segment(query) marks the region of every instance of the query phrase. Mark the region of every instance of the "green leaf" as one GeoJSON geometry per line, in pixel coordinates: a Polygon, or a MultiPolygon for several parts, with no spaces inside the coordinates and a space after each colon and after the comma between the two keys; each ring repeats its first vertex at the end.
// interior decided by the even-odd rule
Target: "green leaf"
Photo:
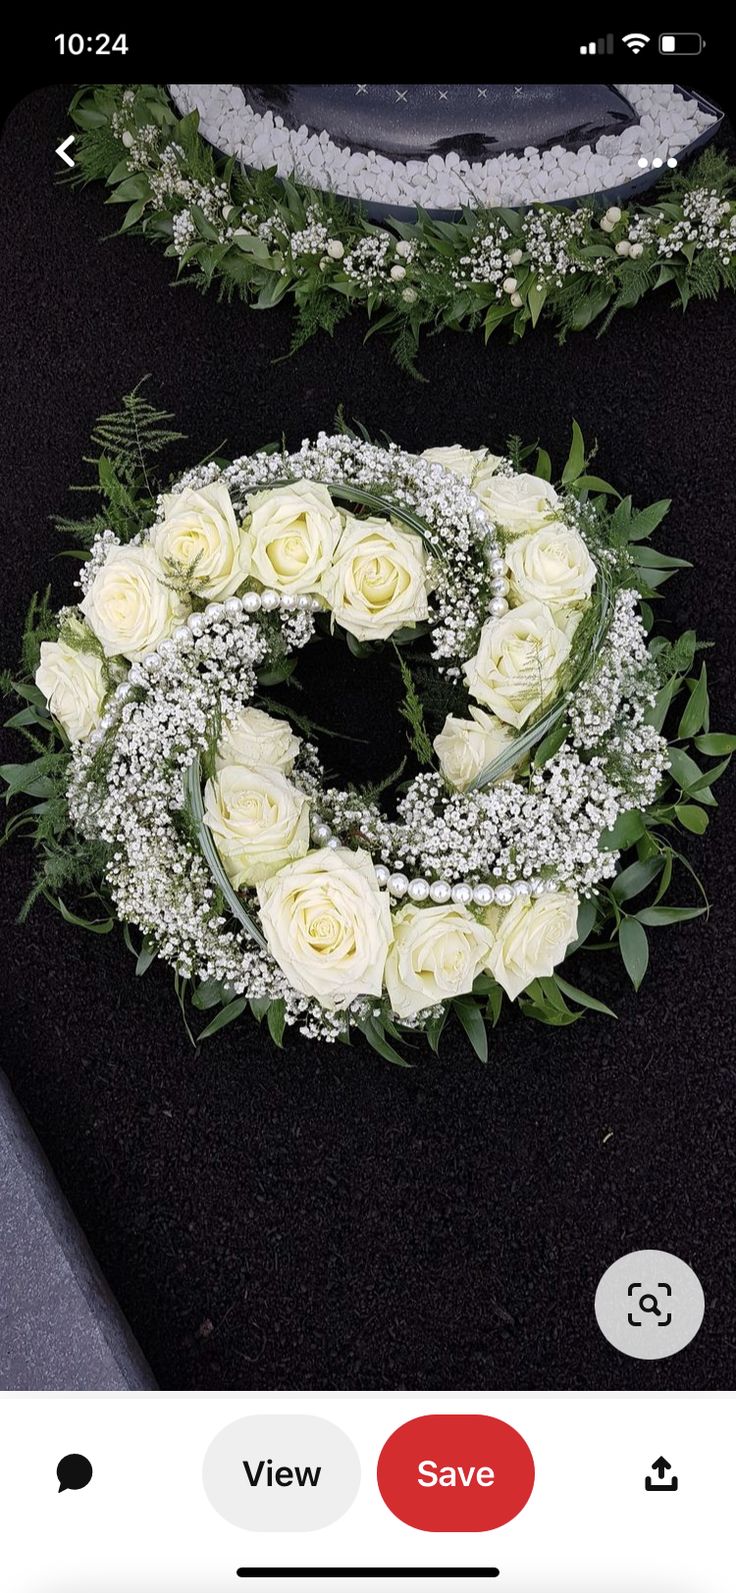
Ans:
{"type": "Polygon", "coordinates": [[[692,833],[703,834],[709,823],[708,815],[703,808],[693,804],[677,804],[674,809],[677,819],[683,827],[692,833]]]}
{"type": "Polygon", "coordinates": [[[534,758],[534,766],[538,768],[544,765],[558,751],[568,734],[569,727],[566,719],[561,719],[558,723],[542,741],[536,750],[534,758]]]}
{"type": "Polygon", "coordinates": [[[645,832],[645,825],[641,814],[635,810],[621,813],[613,827],[602,832],[600,842],[601,850],[610,850],[625,851],[639,840],[645,832]]]}
{"type": "Polygon", "coordinates": [[[229,1002],[227,1006],[221,1009],[202,1032],[197,1037],[197,1044],[209,1038],[221,1029],[238,1018],[246,1008],[246,997],[240,996],[229,1002]]]}
{"type": "Polygon", "coordinates": [[[438,1056],[440,1040],[447,1020],[449,1010],[447,1006],[443,1006],[439,1014],[428,1022],[424,1031],[429,1045],[434,1054],[438,1056]]]}
{"type": "Polygon", "coordinates": [[[548,288],[539,286],[536,281],[532,281],[527,294],[527,301],[531,314],[532,327],[536,326],[548,295],[548,288]]]}
{"type": "Polygon", "coordinates": [[[107,934],[111,932],[115,926],[115,920],[111,917],[98,920],[88,920],[76,914],[67,908],[61,897],[56,897],[50,892],[44,889],[42,893],[47,901],[60,913],[65,922],[69,924],[99,935],[107,934]]]}
{"type": "Polygon", "coordinates": [[[569,946],[567,952],[568,957],[585,944],[595,925],[598,911],[596,898],[588,897],[582,899],[579,906],[576,929],[576,938],[569,946]]]}
{"type": "Polygon", "coordinates": [[[616,1019],[617,1015],[605,1004],[564,980],[558,972],[555,976],[557,985],[567,997],[583,1007],[593,1010],[616,1019]]]}
{"type": "Polygon", "coordinates": [[[696,762],[681,748],[671,746],[668,750],[669,763],[672,774],[677,784],[685,791],[691,791],[703,776],[703,772],[696,762]]]}
{"type": "Polygon", "coordinates": [[[453,1002],[453,1008],[479,1060],[485,1064],[488,1060],[488,1040],[486,1027],[480,1009],[474,1001],[458,999],[453,1002]]]}
{"type": "Polygon", "coordinates": [[[270,1003],[266,1014],[269,1032],[274,1043],[277,1047],[282,1048],[285,1025],[285,1001],[280,998],[270,1003]]]}
{"type": "Polygon", "coordinates": [[[702,728],[706,721],[709,703],[707,684],[707,667],[703,663],[699,678],[691,690],[689,698],[681,717],[677,734],[679,739],[688,739],[692,737],[702,728]]]}
{"type": "Polygon", "coordinates": [[[721,756],[736,751],[736,735],[721,733],[713,733],[696,736],[694,744],[698,751],[708,756],[721,756]]]}
{"type": "Polygon", "coordinates": [[[686,921],[694,919],[706,912],[706,907],[692,908],[655,906],[643,909],[635,916],[639,923],[652,927],[659,927],[673,923],[686,921]]]}
{"type": "Polygon", "coordinates": [[[216,1006],[225,1004],[228,1000],[221,980],[203,980],[194,990],[191,997],[192,1005],[198,1010],[206,1011],[216,1006]]]}
{"type": "Polygon", "coordinates": [[[638,861],[625,868],[616,878],[612,887],[612,894],[617,902],[624,902],[632,898],[648,887],[659,874],[663,867],[663,857],[657,856],[645,861],[638,861]]]}
{"type": "Polygon", "coordinates": [[[649,951],[647,935],[641,923],[634,918],[624,918],[620,924],[618,934],[621,955],[627,972],[635,990],[639,989],[647,970],[649,959],[649,951]]]}
{"type": "Polygon", "coordinates": [[[585,446],[583,436],[577,421],[573,420],[572,425],[572,440],[569,454],[562,475],[562,485],[568,485],[576,481],[583,471],[585,466],[585,446]]]}
{"type": "Polygon", "coordinates": [[[633,514],[628,539],[636,541],[645,539],[649,537],[665,517],[671,506],[671,499],[659,501],[633,514]]]}
{"type": "Polygon", "coordinates": [[[535,474],[542,479],[550,482],[552,477],[552,465],[549,453],[545,449],[539,448],[537,454],[537,461],[535,470],[535,474]]]}
{"type": "Polygon", "coordinates": [[[595,475],[590,475],[584,474],[575,479],[575,487],[579,489],[585,489],[597,493],[602,493],[620,499],[620,493],[610,484],[595,475]]]}
{"type": "Polygon", "coordinates": [[[370,1017],[361,1021],[357,1026],[373,1049],[386,1060],[405,1068],[409,1067],[410,1063],[395,1050],[386,1039],[382,1026],[374,1019],[370,1017]]]}
{"type": "Polygon", "coordinates": [[[676,676],[672,676],[657,693],[654,704],[645,714],[645,722],[661,732],[676,692],[678,683],[676,676]]]}
{"type": "Polygon", "coordinates": [[[142,977],[157,957],[157,949],[144,937],[143,944],[136,960],[135,973],[136,977],[142,977]]]}

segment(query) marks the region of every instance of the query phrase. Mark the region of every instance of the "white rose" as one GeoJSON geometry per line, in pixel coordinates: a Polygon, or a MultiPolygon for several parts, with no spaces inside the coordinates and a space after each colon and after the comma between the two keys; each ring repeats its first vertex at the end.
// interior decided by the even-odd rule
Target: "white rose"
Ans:
{"type": "Polygon", "coordinates": [[[247,767],[276,769],[285,775],[290,774],[302,740],[294,735],[287,721],[273,716],[257,708],[247,707],[232,719],[224,723],[217,748],[216,765],[218,770],[227,765],[242,765],[247,767]]]}
{"type": "Polygon", "coordinates": [[[214,835],[216,846],[228,875],[235,888],[265,880],[286,864],[306,853],[309,846],[309,804],[307,798],[277,771],[248,768],[241,765],[224,766],[206,785],[204,802],[206,823],[214,835]]]}
{"type": "Polygon", "coordinates": [[[228,490],[223,482],[216,482],[197,490],[188,488],[175,495],[166,495],[163,499],[164,520],[152,528],[149,540],[172,579],[181,571],[185,577],[190,573],[192,589],[199,595],[217,599],[233,595],[246,579],[250,568],[249,538],[238,525],[228,490]]]}
{"type": "Polygon", "coordinates": [[[394,938],[386,964],[386,987],[394,1014],[400,1019],[408,1019],[418,1012],[471,990],[475,979],[486,965],[493,943],[491,933],[469,913],[466,907],[453,904],[425,907],[409,903],[396,913],[393,920],[394,938]]]}
{"type": "Polygon", "coordinates": [[[469,484],[487,452],[485,448],[474,450],[467,449],[458,444],[431,448],[424,450],[420,457],[430,463],[437,464],[463,479],[469,484]]]}
{"type": "Polygon", "coordinates": [[[579,904],[577,894],[560,891],[546,894],[535,900],[518,899],[507,909],[492,907],[484,913],[484,921],[493,936],[492,950],[486,965],[488,970],[512,1000],[536,978],[547,977],[564,958],[568,947],[576,939],[579,904]]]}
{"type": "Polygon", "coordinates": [[[511,588],[514,599],[520,603],[530,600],[537,600],[556,610],[585,602],[589,597],[596,578],[596,568],[584,540],[576,530],[554,523],[535,532],[520,536],[508,545],[506,557],[511,579],[511,588]]]}
{"type": "Polygon", "coordinates": [[[40,663],[35,676],[35,683],[45,698],[51,713],[59,722],[72,742],[81,740],[90,734],[99,720],[107,688],[102,664],[99,655],[81,652],[65,643],[59,642],[42,642],[40,650],[40,663]]]}
{"type": "Polygon", "coordinates": [[[322,575],[329,569],[342,528],[342,517],[324,486],[304,479],[289,485],[253,494],[248,498],[248,507],[252,514],[250,529],[253,574],[266,586],[295,593],[315,591],[322,575]]]}
{"type": "Polygon", "coordinates": [[[102,644],[105,656],[121,655],[133,662],[140,660],[170,634],[186,615],[186,607],[168,583],[167,574],[150,544],[113,546],[93,579],[80,605],[89,625],[102,644]]]}
{"type": "MultiPolygon", "coordinates": [[[[464,791],[470,786],[478,775],[514,743],[515,738],[499,719],[479,708],[471,706],[470,711],[472,717],[469,721],[448,714],[441,732],[433,742],[444,778],[455,790],[464,791]]],[[[504,778],[510,777],[512,768],[504,778]]]]}
{"type": "Polygon", "coordinates": [[[490,479],[475,482],[473,488],[491,520],[509,532],[516,534],[537,530],[550,519],[559,501],[557,493],[551,484],[536,476],[528,474],[519,474],[511,476],[494,474],[490,479]]]}
{"type": "Polygon", "coordinates": [[[382,640],[405,625],[428,618],[427,585],[427,558],[424,544],[417,535],[401,530],[388,520],[373,517],[359,520],[349,516],[337,549],[334,565],[323,578],[320,591],[332,611],[334,620],[359,640],[382,640]]]}
{"type": "Polygon", "coordinates": [[[462,667],[471,696],[488,706],[502,721],[519,729],[555,693],[560,672],[570,653],[572,624],[569,615],[556,615],[546,606],[537,602],[529,602],[508,611],[501,619],[488,620],[482,630],[477,654],[462,667]]]}
{"type": "Polygon", "coordinates": [[[372,861],[366,852],[340,849],[314,851],[300,861],[291,864],[258,888],[261,923],[270,950],[292,987],[318,1000],[324,1007],[345,1007],[359,995],[381,996],[386,956],[391,939],[391,917],[388,897],[379,887],[372,861]]]}

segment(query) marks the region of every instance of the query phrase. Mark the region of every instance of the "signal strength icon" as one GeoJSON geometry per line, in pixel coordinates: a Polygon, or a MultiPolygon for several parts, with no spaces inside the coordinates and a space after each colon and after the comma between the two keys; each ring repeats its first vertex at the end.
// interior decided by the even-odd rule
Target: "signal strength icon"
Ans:
{"type": "Polygon", "coordinates": [[[580,55],[593,55],[614,54],[614,35],[609,33],[606,37],[580,45],[580,55]]]}
{"type": "Polygon", "coordinates": [[[650,37],[640,33],[631,33],[622,37],[622,41],[634,54],[638,54],[650,41],[650,37]]]}

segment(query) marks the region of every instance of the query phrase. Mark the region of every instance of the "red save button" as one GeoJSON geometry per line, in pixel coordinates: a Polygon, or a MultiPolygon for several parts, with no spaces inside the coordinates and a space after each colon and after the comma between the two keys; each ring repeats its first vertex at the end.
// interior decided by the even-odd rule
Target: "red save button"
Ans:
{"type": "Polygon", "coordinates": [[[378,1459],[377,1478],[381,1496],[392,1513],[409,1526],[426,1531],[486,1531],[501,1526],[515,1517],[527,1503],[535,1481],[534,1462],[527,1443],[515,1429],[501,1420],[486,1415],[425,1415],[403,1424],[388,1438],[378,1459]]]}

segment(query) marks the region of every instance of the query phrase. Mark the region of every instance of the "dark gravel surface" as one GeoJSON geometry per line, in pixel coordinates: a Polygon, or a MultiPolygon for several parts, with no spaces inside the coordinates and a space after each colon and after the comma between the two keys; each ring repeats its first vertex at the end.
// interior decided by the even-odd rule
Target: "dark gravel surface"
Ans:
{"type": "MultiPolygon", "coordinates": [[[[736,1356],[736,1265],[733,1009],[734,781],[725,780],[710,837],[687,844],[713,901],[713,918],[652,935],[652,970],[637,1000],[616,963],[583,957],[572,975],[615,1006],[619,1022],[593,1016],[561,1033],[505,1016],[485,1070],[470,1057],[460,1034],[447,1034],[441,1060],[398,1071],[357,1044],[350,1053],[291,1039],[281,1054],[247,1021],[197,1054],[183,1032],[169,977],[162,967],[137,980],[119,934],[96,939],[69,928],[43,903],[22,929],[14,921],[30,876],[30,859],[18,845],[3,852],[2,1010],[9,1076],[163,1388],[688,1389],[730,1387],[736,1356]],[[672,1250],[696,1267],[709,1301],[704,1326],[692,1346],[668,1362],[640,1363],[620,1356],[599,1335],[591,1307],[598,1277],[618,1255],[646,1246],[672,1250]]],[[[221,444],[239,453],[285,433],[290,445],[332,422],[337,407],[408,446],[539,437],[559,462],[565,457],[572,415],[600,445],[595,468],[645,501],[673,496],[665,546],[696,564],[667,588],[667,614],[718,643],[710,661],[716,725],[729,728],[735,654],[733,541],[736,308],[732,297],[693,306],[684,317],[657,295],[618,319],[604,340],[580,333],[561,350],[545,329],[515,347],[458,334],[425,342],[426,386],[405,379],[379,337],[365,345],[359,317],[281,364],[291,336],[288,307],[260,315],[172,286],[172,264],[139,239],[100,240],[117,222],[96,188],[80,194],[57,183],[54,147],[65,132],[66,89],[47,89],[22,102],[0,143],[3,207],[2,401],[2,658],[12,664],[27,597],[51,577],[57,601],[71,595],[72,565],[52,559],[59,545],[48,516],[65,508],[93,420],[146,372],[190,439],[172,463],[184,465],[221,444]]],[[[393,755],[382,698],[352,682],[350,701],[385,768],[393,755]]],[[[321,708],[345,678],[314,667],[314,695],[321,708]]]]}

